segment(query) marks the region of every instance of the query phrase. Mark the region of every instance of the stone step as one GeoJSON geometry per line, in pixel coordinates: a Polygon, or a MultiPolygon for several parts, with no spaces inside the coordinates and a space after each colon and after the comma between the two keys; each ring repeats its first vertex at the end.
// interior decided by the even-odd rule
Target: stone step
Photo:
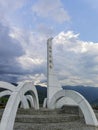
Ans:
{"type": "Polygon", "coordinates": [[[29,109],[18,109],[18,110],[17,114],[21,114],[24,115],[22,114],[27,115],[47,115],[54,114],[52,115],[56,114],[60,114],[61,113],[59,109],[54,110],[42,109],[40,108],[39,110],[29,109]]]}
{"type": "Polygon", "coordinates": [[[79,119],[80,117],[77,115],[71,115],[73,114],[69,115],[70,114],[66,115],[61,114],[63,115],[59,114],[61,115],[56,114],[58,115],[17,115],[15,121],[15,122],[26,123],[34,123],[38,124],[43,123],[57,123],[62,122],[60,123],[65,122],[74,121],[79,119]]]}
{"type": "MultiPolygon", "coordinates": [[[[63,113],[61,111],[57,110],[53,110],[53,111],[45,109],[35,110],[32,111],[32,109],[28,110],[19,109],[17,113],[17,115],[15,120],[14,129],[12,130],[95,130],[95,126],[94,128],[86,125],[84,119],[85,118],[81,118],[76,114],[77,115],[73,114],[69,114],[63,113]]],[[[0,112],[2,115],[3,110],[1,110],[0,112]]]]}
{"type": "MultiPolygon", "coordinates": [[[[86,127],[84,119],[80,118],[76,113],[76,115],[74,114],[70,114],[62,113],[61,111],[57,110],[53,110],[53,111],[45,109],[35,110],[30,109],[28,110],[19,109],[17,113],[17,115],[15,120],[14,129],[12,130],[92,130],[94,129],[90,129],[87,125],[86,127]]],[[[3,110],[1,112],[0,110],[1,115],[3,110]]]]}
{"type": "Polygon", "coordinates": [[[47,123],[40,124],[32,123],[34,124],[30,123],[15,123],[14,128],[14,130],[96,130],[91,127],[93,129],[90,129],[90,127],[86,126],[84,122],[84,120],[78,120],[76,121],[71,121],[73,122],[69,121],[71,122],[59,123],[49,123],[45,124],[47,123]]]}
{"type": "MultiPolygon", "coordinates": [[[[55,110],[42,109],[38,110],[31,110],[33,109],[25,110],[19,109],[17,113],[17,116],[15,120],[14,130],[65,130],[66,126],[69,122],[73,122],[81,120],[80,119],[79,115],[62,113],[62,111],[57,109],[55,110]]],[[[67,128],[66,130],[68,130],[67,128]]]]}
{"type": "Polygon", "coordinates": [[[49,114],[47,115],[52,114],[63,114],[61,113],[74,114],[79,115],[79,108],[77,107],[72,107],[66,106],[65,108],[59,109],[51,110],[44,108],[40,108],[39,110],[29,109],[24,109],[26,110],[22,109],[18,109],[18,114],[23,114],[36,115],[40,115],[49,114]]]}
{"type": "MultiPolygon", "coordinates": [[[[65,113],[70,114],[74,114],[78,115],[79,113],[79,112],[78,108],[74,108],[73,106],[73,108],[69,107],[70,108],[65,107],[67,108],[61,109],[50,110],[45,108],[40,108],[39,110],[31,109],[20,109],[19,107],[17,114],[31,115],[46,115],[44,114],[48,115],[52,114],[52,115],[65,113]]],[[[0,115],[2,115],[2,114],[4,110],[5,109],[0,109],[0,115]]]]}
{"type": "MultiPolygon", "coordinates": [[[[17,114],[17,115],[53,115],[62,114],[58,109],[54,110],[50,110],[41,108],[42,109],[37,110],[33,109],[18,109],[17,114]]],[[[4,109],[0,109],[0,119],[1,119],[4,109]]],[[[19,117],[20,116],[18,116],[18,117],[19,117]]]]}

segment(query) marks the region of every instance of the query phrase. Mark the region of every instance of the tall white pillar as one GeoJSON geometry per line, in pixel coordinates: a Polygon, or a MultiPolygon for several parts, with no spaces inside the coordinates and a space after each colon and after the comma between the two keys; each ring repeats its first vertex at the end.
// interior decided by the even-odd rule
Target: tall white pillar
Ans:
{"type": "Polygon", "coordinates": [[[62,90],[62,88],[56,76],[56,73],[54,71],[53,59],[52,50],[52,39],[54,38],[49,38],[47,41],[47,106],[48,106],[54,94],[60,90],[62,90]]]}

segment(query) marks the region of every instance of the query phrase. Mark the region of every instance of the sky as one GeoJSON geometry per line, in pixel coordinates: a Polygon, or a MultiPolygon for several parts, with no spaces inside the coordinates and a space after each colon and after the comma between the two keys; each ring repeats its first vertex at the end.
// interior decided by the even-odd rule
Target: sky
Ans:
{"type": "Polygon", "coordinates": [[[0,0],[0,81],[15,82],[28,81],[32,81],[36,84],[46,84],[47,78],[47,54],[46,50],[47,46],[47,40],[49,37],[53,37],[53,50],[54,66],[57,76],[59,80],[62,85],[78,85],[91,86],[98,87],[98,28],[98,0],[40,0],[0,0]]]}

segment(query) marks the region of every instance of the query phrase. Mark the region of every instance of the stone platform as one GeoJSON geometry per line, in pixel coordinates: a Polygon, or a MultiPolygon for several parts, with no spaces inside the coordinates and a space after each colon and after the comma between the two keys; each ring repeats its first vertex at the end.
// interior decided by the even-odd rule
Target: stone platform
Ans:
{"type": "MultiPolygon", "coordinates": [[[[78,112],[75,113],[76,109],[75,111],[71,111],[71,112],[70,114],[67,108],[67,111],[63,109],[52,110],[42,109],[42,108],[39,110],[30,109],[28,110],[20,109],[18,110],[14,126],[14,130],[98,130],[98,128],[87,126],[86,125],[84,121],[84,118],[79,116],[78,112]]],[[[4,110],[0,110],[0,115],[2,115],[2,111],[4,110]]],[[[97,112],[96,110],[96,114],[97,116],[97,112]]]]}

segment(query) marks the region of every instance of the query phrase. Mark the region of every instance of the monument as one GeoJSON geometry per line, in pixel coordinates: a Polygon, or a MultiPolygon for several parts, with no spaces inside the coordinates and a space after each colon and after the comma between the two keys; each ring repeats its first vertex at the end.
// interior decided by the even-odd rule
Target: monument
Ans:
{"type": "MultiPolygon", "coordinates": [[[[98,122],[97,120],[94,112],[87,100],[79,93],[75,91],[71,90],[63,90],[57,78],[57,76],[54,70],[53,60],[52,51],[52,39],[54,38],[49,38],[47,41],[47,99],[45,99],[44,106],[45,108],[45,106],[50,110],[57,108],[57,106],[61,107],[64,105],[69,105],[69,104],[73,106],[76,105],[80,108],[83,114],[87,125],[98,126],[98,122]]],[[[0,88],[2,88],[5,90],[0,92],[0,97],[2,97],[6,95],[10,95],[10,96],[6,105],[1,119],[0,126],[0,130],[13,130],[14,123],[15,119],[19,104],[21,101],[21,107],[28,109],[29,108],[29,104],[30,102],[31,107],[34,107],[35,109],[39,109],[39,103],[37,91],[33,83],[31,82],[25,82],[21,83],[16,87],[13,85],[9,83],[0,81],[0,88]],[[29,101],[29,103],[28,104],[28,99],[29,101]],[[28,92],[30,93],[27,93],[28,92]]]]}
{"type": "Polygon", "coordinates": [[[49,104],[54,94],[60,90],[62,90],[62,88],[57,78],[56,74],[54,70],[53,60],[52,51],[52,39],[54,38],[49,38],[47,41],[47,105],[49,108],[49,104]]]}
{"type": "Polygon", "coordinates": [[[57,105],[55,104],[58,104],[58,107],[61,100],[63,102],[59,105],[62,107],[64,105],[69,105],[69,104],[73,106],[76,105],[80,108],[84,116],[85,120],[85,121],[87,125],[98,126],[98,122],[94,112],[92,108],[86,99],[79,93],[75,91],[71,90],[63,90],[57,78],[57,76],[54,70],[53,60],[52,51],[52,42],[53,38],[49,38],[47,41],[47,101],[45,98],[45,101],[44,106],[47,106],[48,109],[55,109],[57,105]],[[70,98],[70,102],[66,100],[69,100],[70,98]],[[46,105],[45,104],[46,102],[46,105]]]}

